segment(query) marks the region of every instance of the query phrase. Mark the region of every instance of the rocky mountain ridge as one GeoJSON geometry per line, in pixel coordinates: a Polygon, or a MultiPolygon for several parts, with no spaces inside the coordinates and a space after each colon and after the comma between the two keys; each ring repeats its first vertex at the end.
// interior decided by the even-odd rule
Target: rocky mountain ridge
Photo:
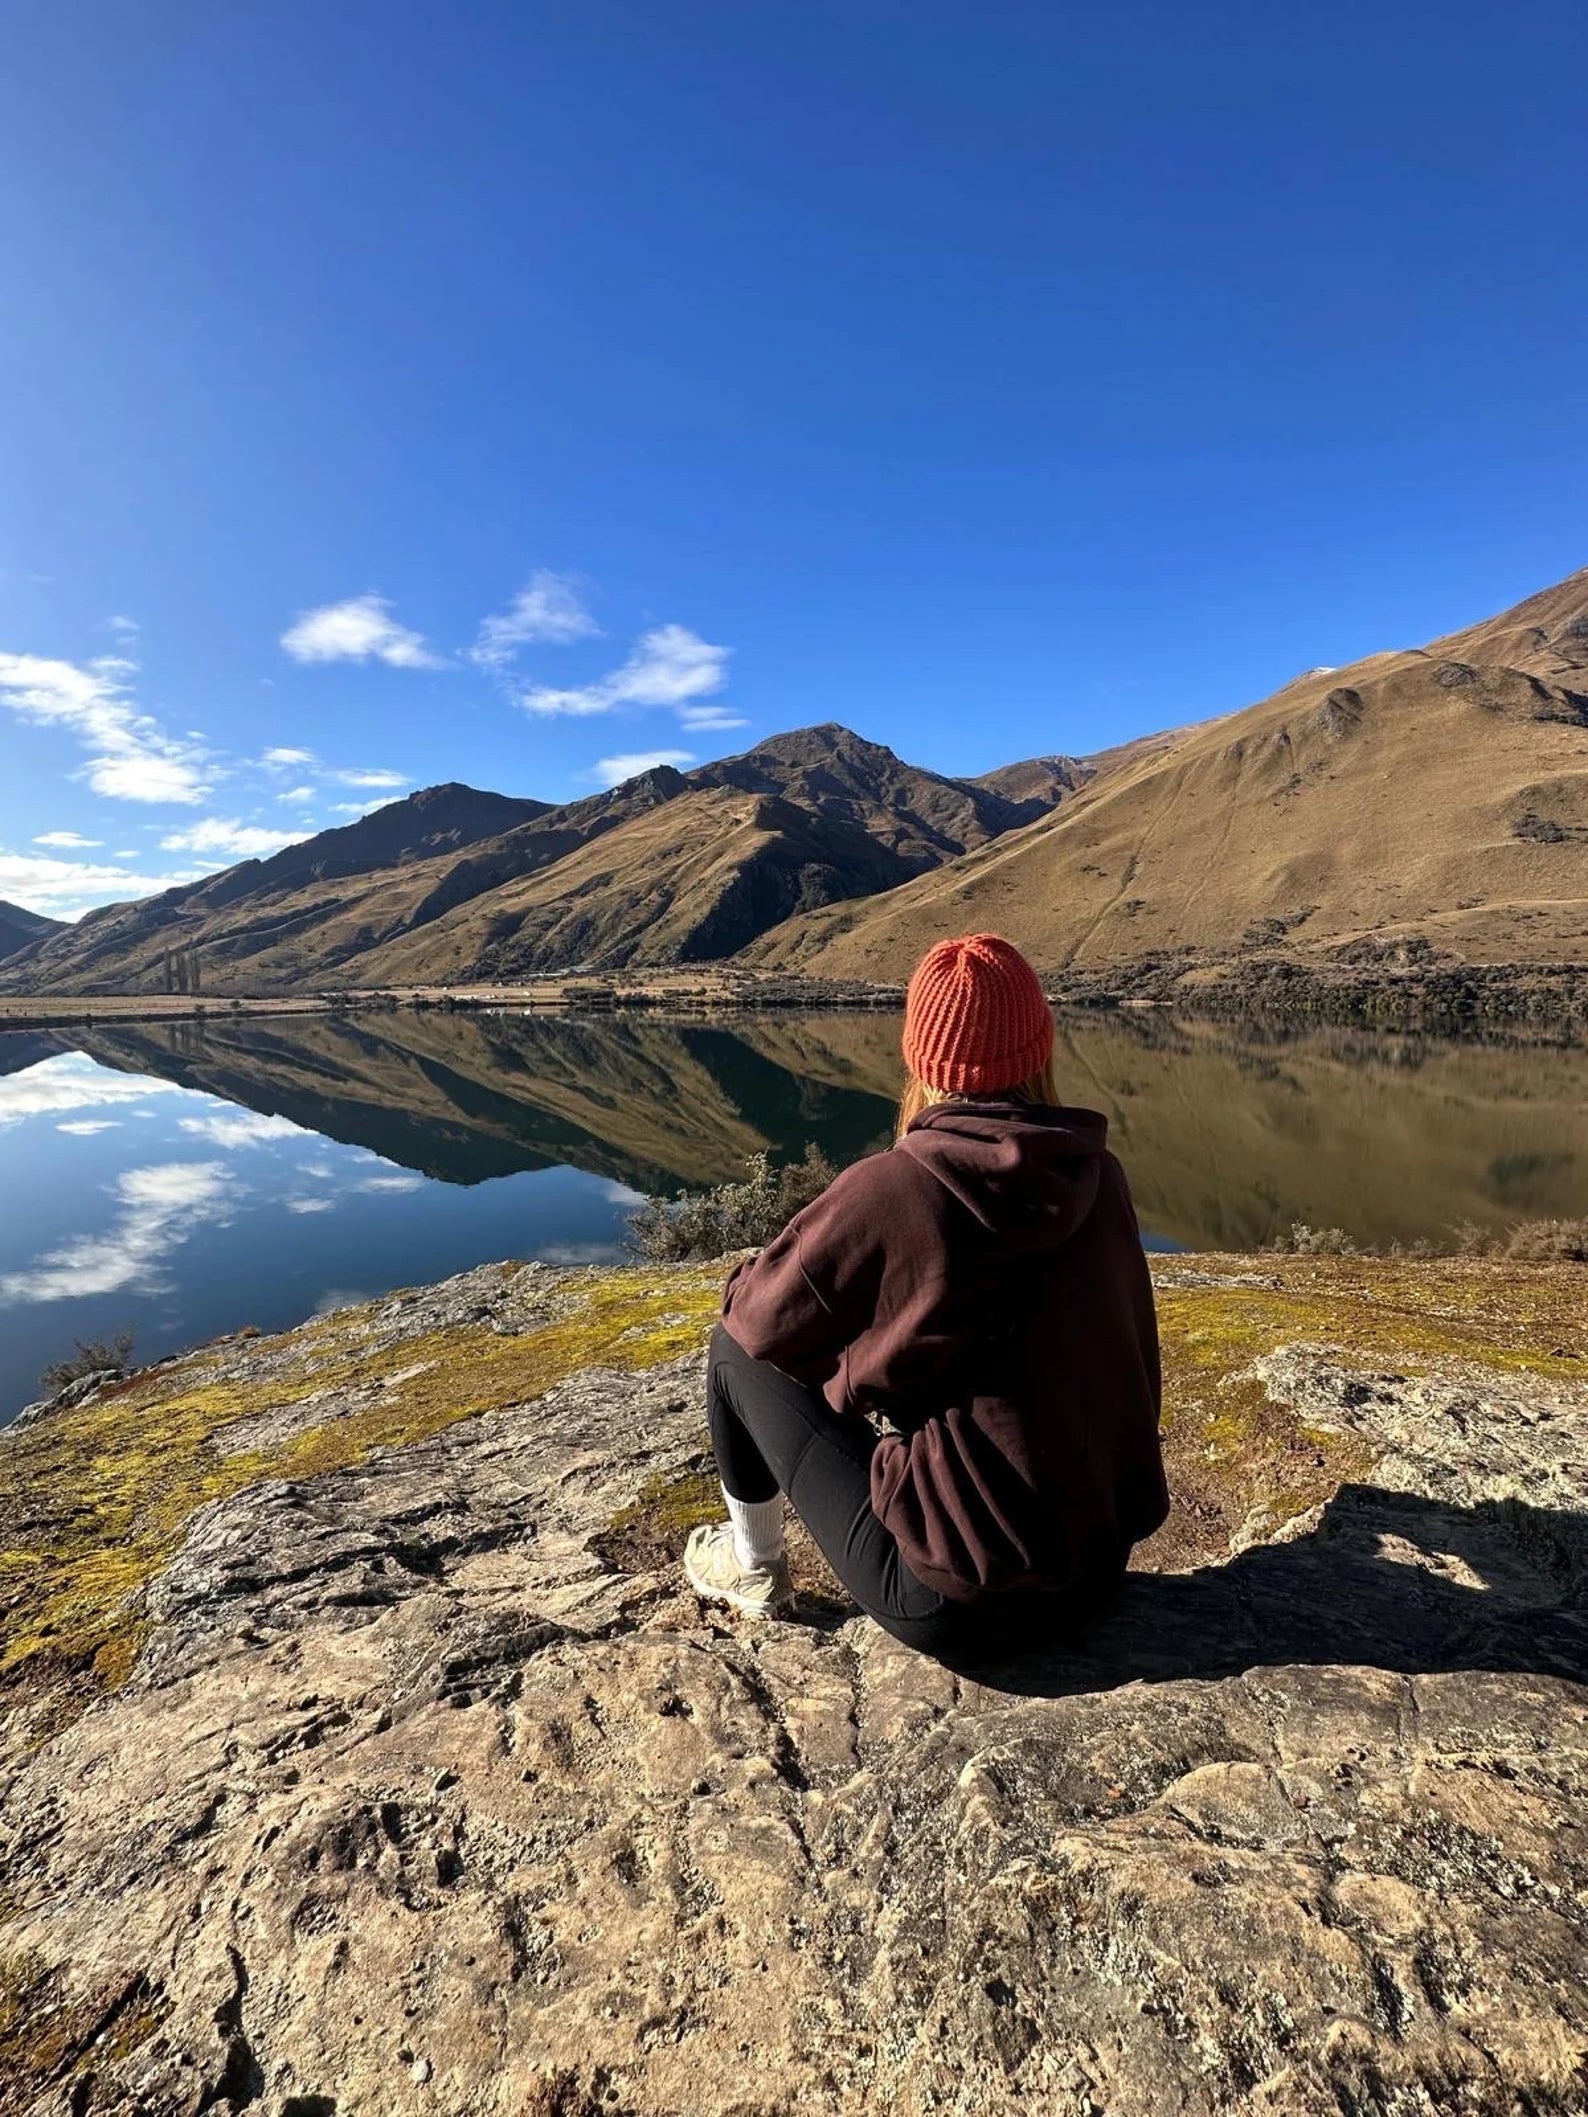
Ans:
{"type": "Polygon", "coordinates": [[[424,790],[347,826],[153,898],[103,909],[15,959],[0,976],[3,989],[61,992],[286,990],[522,977],[579,963],[596,969],[724,958],[793,911],[890,888],[1026,822],[1068,791],[1055,777],[1020,798],[914,767],[834,723],[821,723],[686,773],[660,765],[610,790],[553,808],[452,786],[424,790]]]}
{"type": "Polygon", "coordinates": [[[829,721],[683,773],[663,765],[611,790],[554,808],[455,787],[430,788],[347,827],[137,904],[109,907],[0,959],[0,992],[242,994],[510,983],[573,969],[594,975],[727,960],[801,977],[896,984],[932,939],[969,925],[998,927],[1052,977],[1096,978],[1136,964],[1185,969],[1258,955],[1368,973],[1386,961],[1542,967],[1588,963],[1588,571],[1424,648],[1372,654],[1344,669],[1312,669],[1253,707],[1079,758],[1047,754],[967,780],[925,771],[829,721]]]}
{"type": "Polygon", "coordinates": [[[21,906],[0,899],[0,961],[36,944],[63,930],[65,922],[55,920],[21,906]]]}

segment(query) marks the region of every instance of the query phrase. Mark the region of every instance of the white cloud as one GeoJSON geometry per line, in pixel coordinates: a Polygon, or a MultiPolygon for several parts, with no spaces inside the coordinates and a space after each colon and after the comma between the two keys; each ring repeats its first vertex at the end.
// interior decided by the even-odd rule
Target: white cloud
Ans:
{"type": "Polygon", "coordinates": [[[521,647],[534,643],[565,643],[599,634],[599,628],[581,602],[577,578],[539,569],[519,592],[507,611],[487,617],[481,625],[471,659],[484,666],[499,670],[512,662],[521,647]]]}
{"type": "Polygon", "coordinates": [[[160,843],[162,850],[185,851],[205,856],[218,855],[230,860],[265,857],[296,841],[298,834],[247,825],[236,819],[207,818],[187,829],[162,837],[160,843]]]}
{"type": "Polygon", "coordinates": [[[374,1176],[360,1181],[356,1188],[362,1192],[385,1193],[398,1193],[414,1191],[423,1188],[425,1179],[417,1174],[400,1172],[389,1175],[374,1176]]]}
{"type": "Polygon", "coordinates": [[[50,917],[74,918],[84,910],[108,903],[128,901],[165,890],[190,877],[172,874],[141,877],[121,867],[0,851],[0,897],[50,917]]]}
{"type": "Polygon", "coordinates": [[[327,1290],[316,1300],[312,1313],[316,1317],[332,1313],[338,1309],[365,1302],[372,1298],[370,1294],[361,1290],[332,1288],[327,1290]]]}
{"type": "Polygon", "coordinates": [[[63,849],[92,849],[102,846],[103,841],[88,838],[70,830],[55,830],[36,836],[32,842],[38,845],[63,849]]]}
{"type": "Polygon", "coordinates": [[[118,1129],[120,1121],[113,1119],[85,1119],[66,1121],[57,1124],[56,1130],[66,1135],[89,1137],[110,1129],[118,1129]]]}
{"type": "Polygon", "coordinates": [[[286,1200],[286,1210],[299,1215],[310,1215],[333,1210],[335,1203],[333,1199],[322,1197],[303,1197],[286,1200]]]}
{"type": "Polygon", "coordinates": [[[392,615],[388,601],[379,595],[367,594],[305,612],[289,628],[280,641],[283,648],[294,660],[306,663],[379,660],[396,668],[431,669],[445,665],[419,634],[399,624],[392,615]]]}
{"type": "Polygon", "coordinates": [[[91,752],[83,773],[94,792],[109,798],[190,804],[203,799],[211,776],[203,750],[169,736],[152,717],[139,710],[126,685],[135,666],[121,657],[103,657],[85,666],[38,656],[0,653],[0,701],[31,721],[68,730],[91,752]]]}
{"type": "Polygon", "coordinates": [[[630,659],[610,680],[622,701],[644,705],[675,706],[723,688],[730,650],[705,641],[687,627],[671,623],[644,634],[630,659]]]}
{"type": "Polygon", "coordinates": [[[659,749],[653,751],[618,755],[600,759],[588,775],[609,789],[637,775],[665,765],[679,766],[694,762],[692,754],[681,750],[659,749]]]}
{"type": "Polygon", "coordinates": [[[643,634],[625,664],[591,685],[566,689],[533,687],[521,694],[520,703],[531,713],[543,716],[587,716],[606,713],[626,705],[683,707],[720,690],[725,682],[730,649],[707,642],[687,627],[669,623],[643,634]]]}
{"type": "Polygon", "coordinates": [[[68,1053],[44,1060],[18,1073],[0,1078],[0,1127],[32,1117],[139,1102],[152,1094],[179,1092],[175,1083],[156,1078],[120,1073],[103,1068],[81,1053],[68,1053]]]}
{"type": "Polygon", "coordinates": [[[228,1110],[209,1115],[181,1118],[178,1122],[182,1130],[205,1138],[220,1147],[250,1146],[283,1139],[305,1139],[315,1136],[283,1117],[242,1110],[228,1110]]]}
{"type": "Polygon", "coordinates": [[[689,732],[724,730],[746,727],[751,723],[744,717],[734,714],[719,706],[707,705],[685,705],[677,711],[681,726],[689,732]]]}
{"type": "Polygon", "coordinates": [[[108,629],[116,633],[125,640],[135,639],[140,630],[138,621],[126,615],[113,614],[105,621],[108,629]]]}
{"type": "Polygon", "coordinates": [[[541,717],[590,717],[604,714],[613,710],[618,701],[607,692],[602,684],[582,688],[558,689],[543,686],[535,687],[521,694],[518,701],[526,711],[541,717]]]}
{"type": "Polygon", "coordinates": [[[113,1188],[121,1211],[107,1234],[77,1236],[40,1255],[27,1270],[0,1275],[0,1301],[45,1301],[101,1295],[133,1287],[152,1291],[161,1285],[160,1265],[167,1252],[187,1239],[202,1222],[220,1219],[230,1202],[233,1184],[223,1163],[165,1163],[124,1171],[113,1188]]]}
{"type": "Polygon", "coordinates": [[[407,776],[389,768],[334,768],[324,764],[314,751],[300,747],[278,746],[264,750],[258,761],[259,765],[275,779],[292,774],[299,782],[276,792],[275,798],[284,803],[306,804],[315,800],[324,785],[331,784],[367,789],[394,790],[408,787],[412,783],[407,776]],[[314,778],[302,778],[305,772],[312,774],[314,778]]]}
{"type": "Polygon", "coordinates": [[[88,769],[88,783],[94,792],[108,798],[154,803],[197,804],[207,791],[209,782],[177,757],[155,756],[146,752],[134,755],[114,756],[92,760],[88,769]]]}

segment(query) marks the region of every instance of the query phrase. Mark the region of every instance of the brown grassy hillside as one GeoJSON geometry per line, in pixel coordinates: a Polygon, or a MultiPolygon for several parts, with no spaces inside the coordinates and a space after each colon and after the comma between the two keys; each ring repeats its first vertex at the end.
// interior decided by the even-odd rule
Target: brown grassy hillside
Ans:
{"type": "Polygon", "coordinates": [[[1308,673],[1257,706],[1135,748],[1047,817],[872,904],[837,906],[790,921],[746,953],[747,960],[831,976],[902,977],[924,947],[945,933],[986,926],[1008,933],[1046,969],[1097,969],[1171,951],[1214,952],[1278,946],[1308,954],[1365,959],[1415,945],[1475,963],[1588,961],[1588,570],[1508,612],[1422,649],[1377,654],[1344,669],[1308,673]]]}
{"type": "Polygon", "coordinates": [[[49,921],[49,933],[7,965],[0,990],[68,993],[190,990],[194,967],[201,987],[224,990],[230,968],[256,962],[278,989],[365,946],[384,921],[407,917],[472,850],[550,813],[543,802],[509,798],[452,782],[388,803],[357,821],[291,844],[266,860],[250,860],[149,898],[98,908],[68,927],[49,921]]]}

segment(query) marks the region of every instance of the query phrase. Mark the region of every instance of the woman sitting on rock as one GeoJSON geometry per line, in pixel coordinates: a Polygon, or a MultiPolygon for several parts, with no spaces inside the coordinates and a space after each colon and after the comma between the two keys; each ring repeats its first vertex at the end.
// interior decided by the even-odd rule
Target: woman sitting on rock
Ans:
{"type": "Polygon", "coordinates": [[[782,1534],[785,1495],[851,1595],[883,1628],[922,1652],[947,1656],[1059,1630],[1118,1586],[1133,1544],[1159,1527],[1168,1508],[1159,1441],[1160,1372],[1152,1290],[1125,1175],[1105,1146],[1106,1119],[1060,1103],[1053,1079],[1053,1020],[1034,970],[1011,944],[992,934],[942,941],[921,961],[909,985],[902,1049],[909,1077],[894,1145],[849,1167],[760,1254],[731,1273],[710,1351],[707,1411],[730,1520],[692,1532],[685,1574],[701,1594],[758,1615],[776,1615],[792,1596],[782,1534]]]}

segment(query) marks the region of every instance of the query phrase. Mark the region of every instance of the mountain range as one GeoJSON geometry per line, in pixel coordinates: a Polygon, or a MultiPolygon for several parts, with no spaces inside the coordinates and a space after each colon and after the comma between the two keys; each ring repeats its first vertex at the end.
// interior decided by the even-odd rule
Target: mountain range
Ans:
{"type": "Polygon", "coordinates": [[[1044,971],[1105,970],[1145,958],[1220,956],[1253,948],[1356,962],[1418,950],[1481,964],[1588,961],[1588,569],[1501,615],[1429,645],[1304,674],[1255,706],[1085,758],[1051,754],[960,780],[921,768],[829,721],[685,773],[665,767],[560,807],[449,785],[426,789],[355,822],[154,897],[91,912],[69,928],[0,906],[0,991],[43,993],[186,991],[229,993],[440,985],[725,960],[830,978],[900,979],[933,938],[969,927],[995,927],[1022,945],[1044,971]]]}
{"type": "Polygon", "coordinates": [[[829,723],[773,738],[747,753],[683,773],[662,765],[608,791],[559,807],[448,785],[424,790],[351,824],[144,900],[102,908],[8,960],[0,989],[60,992],[259,991],[523,978],[576,965],[607,969],[725,958],[792,914],[894,887],[1041,816],[1068,788],[1064,771],[1018,794],[916,768],[838,725],[829,723]]]}

